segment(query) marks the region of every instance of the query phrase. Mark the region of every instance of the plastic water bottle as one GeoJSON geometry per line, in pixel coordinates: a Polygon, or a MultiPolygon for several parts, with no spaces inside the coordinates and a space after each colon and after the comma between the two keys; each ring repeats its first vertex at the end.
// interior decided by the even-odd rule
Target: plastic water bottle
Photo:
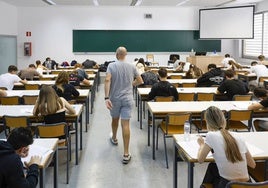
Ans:
{"type": "Polygon", "coordinates": [[[184,139],[185,141],[189,141],[190,139],[190,122],[189,121],[185,121],[184,126],[184,139]]]}

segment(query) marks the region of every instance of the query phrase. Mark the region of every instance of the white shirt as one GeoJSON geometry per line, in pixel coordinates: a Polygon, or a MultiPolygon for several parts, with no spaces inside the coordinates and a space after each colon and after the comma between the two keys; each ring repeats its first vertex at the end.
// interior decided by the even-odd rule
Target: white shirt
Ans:
{"type": "Polygon", "coordinates": [[[136,68],[138,72],[140,75],[146,71],[144,70],[145,68],[143,64],[141,63],[137,63],[136,66],[136,68]]]}
{"type": "Polygon", "coordinates": [[[0,76],[0,87],[6,87],[8,91],[9,90],[12,90],[14,86],[14,83],[16,83],[20,82],[21,78],[19,78],[16,74],[6,73],[1,75],[0,76]]]}
{"type": "Polygon", "coordinates": [[[257,77],[257,83],[259,79],[259,77],[265,76],[268,76],[268,70],[266,66],[264,65],[256,64],[258,65],[252,66],[251,67],[250,72],[253,73],[255,73],[257,77]]]}
{"type": "Polygon", "coordinates": [[[228,68],[230,66],[229,63],[230,59],[231,60],[235,62],[236,62],[233,58],[227,57],[229,58],[224,58],[221,63],[223,67],[228,68]]]}
{"type": "Polygon", "coordinates": [[[39,67],[35,70],[41,75],[43,75],[43,68],[39,67]]]}
{"type": "MultiPolygon", "coordinates": [[[[187,72],[189,70],[191,63],[187,62],[185,62],[185,64],[183,68],[183,72],[187,72]]],[[[173,68],[175,69],[180,65],[178,64],[182,61],[179,60],[176,60],[173,65],[173,68]]]]}
{"type": "Polygon", "coordinates": [[[228,180],[241,179],[245,179],[249,178],[248,174],[246,157],[246,153],[248,150],[245,143],[239,136],[237,133],[231,133],[234,138],[235,138],[242,156],[243,160],[235,163],[229,162],[226,157],[224,147],[225,149],[225,142],[223,137],[220,131],[215,131],[217,132],[208,132],[206,136],[205,142],[208,146],[214,150],[213,156],[217,165],[219,172],[220,176],[228,180]]]}

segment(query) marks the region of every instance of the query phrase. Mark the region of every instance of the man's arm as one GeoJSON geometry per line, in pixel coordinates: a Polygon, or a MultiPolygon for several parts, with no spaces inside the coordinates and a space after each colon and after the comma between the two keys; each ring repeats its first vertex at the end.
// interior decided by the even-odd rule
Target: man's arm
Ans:
{"type": "Polygon", "coordinates": [[[27,84],[27,80],[20,80],[19,82],[23,84],[27,84]]]}
{"type": "Polygon", "coordinates": [[[255,103],[251,104],[249,107],[248,105],[248,110],[257,110],[265,107],[259,103],[255,103]]]}
{"type": "Polygon", "coordinates": [[[144,83],[142,77],[139,75],[138,75],[133,82],[133,86],[137,86],[143,84],[144,83]]]}
{"type": "Polygon", "coordinates": [[[111,73],[106,73],[105,83],[104,84],[105,96],[105,100],[106,106],[108,109],[112,109],[112,104],[109,98],[110,90],[111,80],[112,76],[111,73]]]}

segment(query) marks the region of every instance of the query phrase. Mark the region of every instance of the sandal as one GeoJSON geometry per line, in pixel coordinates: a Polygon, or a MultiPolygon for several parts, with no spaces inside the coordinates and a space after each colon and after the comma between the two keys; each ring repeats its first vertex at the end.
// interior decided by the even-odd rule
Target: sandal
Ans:
{"type": "Polygon", "coordinates": [[[117,139],[113,139],[111,134],[110,139],[110,140],[113,145],[118,145],[118,140],[117,139]]]}

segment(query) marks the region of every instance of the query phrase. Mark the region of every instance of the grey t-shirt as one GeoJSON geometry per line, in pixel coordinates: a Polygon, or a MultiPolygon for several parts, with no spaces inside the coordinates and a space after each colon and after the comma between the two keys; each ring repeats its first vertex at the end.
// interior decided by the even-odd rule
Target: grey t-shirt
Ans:
{"type": "Polygon", "coordinates": [[[133,80],[139,75],[136,69],[131,63],[117,61],[113,63],[110,63],[107,69],[107,73],[109,73],[112,75],[111,79],[110,92],[110,96],[109,96],[111,100],[119,100],[117,99],[124,100],[133,100],[132,85],[133,80]]]}

